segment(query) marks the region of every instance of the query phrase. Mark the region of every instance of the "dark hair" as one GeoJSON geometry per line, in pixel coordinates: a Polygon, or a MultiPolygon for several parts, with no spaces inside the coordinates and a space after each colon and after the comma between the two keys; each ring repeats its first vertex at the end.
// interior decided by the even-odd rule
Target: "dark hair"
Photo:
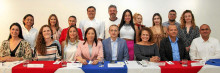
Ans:
{"type": "MultiPolygon", "coordinates": [[[[25,39],[23,38],[22,29],[19,23],[15,22],[17,23],[13,23],[10,27],[11,30],[12,26],[17,26],[19,29],[19,33],[18,37],[22,39],[25,39]]],[[[10,33],[8,39],[9,41],[12,37],[10,33]]]]}
{"type": "Polygon", "coordinates": [[[88,12],[88,9],[93,8],[94,8],[95,12],[96,10],[97,9],[93,6],[89,6],[87,9],[88,12]]]}
{"type": "Polygon", "coordinates": [[[90,27],[86,29],[84,37],[84,41],[83,45],[86,45],[84,44],[88,41],[87,40],[86,36],[89,30],[93,30],[95,34],[95,36],[94,41],[97,47],[97,42],[98,42],[97,38],[97,34],[95,29],[92,27],[90,27]]]}
{"type": "MultiPolygon", "coordinates": [[[[76,20],[78,19],[76,17],[72,15],[73,16],[70,16],[68,20],[71,18],[74,18],[76,20]]],[[[76,28],[76,23],[75,26],[76,28]]]]}
{"type": "MultiPolygon", "coordinates": [[[[131,16],[131,20],[129,25],[133,28],[134,32],[135,32],[134,37],[134,43],[136,43],[136,32],[135,31],[136,31],[134,27],[133,19],[132,12],[128,9],[126,9],[123,13],[121,21],[119,27],[119,32],[120,30],[125,23],[124,18],[125,20],[124,16],[125,17],[126,12],[129,12],[131,16]]],[[[119,36],[120,38],[120,33],[119,36]]]]}
{"type": "MultiPolygon", "coordinates": [[[[148,31],[148,32],[150,36],[150,37],[148,41],[150,42],[154,42],[153,33],[151,29],[147,27],[143,27],[140,31],[139,36],[141,36],[142,32],[144,31],[148,31]]],[[[142,41],[141,37],[140,37],[140,41],[142,41]]]]}
{"type": "Polygon", "coordinates": [[[155,26],[154,19],[155,16],[159,16],[160,20],[160,24],[161,32],[164,33],[163,27],[162,24],[162,18],[160,14],[159,13],[155,13],[153,16],[152,20],[153,24],[153,26],[155,26]]]}
{"type": "Polygon", "coordinates": [[[57,16],[55,14],[51,14],[48,19],[48,25],[51,27],[50,19],[54,16],[56,18],[56,22],[55,26],[57,31],[60,29],[59,22],[57,16]]]}
{"type": "MultiPolygon", "coordinates": [[[[30,16],[31,17],[34,19],[33,15],[32,14],[28,14],[24,16],[23,21],[24,27],[25,25],[24,20],[28,17],[30,16]]],[[[33,23],[31,27],[33,27],[34,23],[33,23]]]]}
{"type": "Polygon", "coordinates": [[[175,12],[175,13],[177,12],[173,9],[168,12],[170,13],[171,12],[175,12]]]}
{"type": "MultiPolygon", "coordinates": [[[[43,25],[40,29],[40,30],[37,37],[35,49],[38,50],[36,51],[42,55],[46,55],[46,44],[45,40],[43,36],[43,28],[48,27],[51,31],[51,37],[53,34],[53,32],[50,26],[48,25],[43,25]]],[[[53,39],[53,37],[50,38],[53,39]]]]}
{"type": "Polygon", "coordinates": [[[117,11],[117,7],[115,5],[111,5],[107,8],[109,9],[111,8],[115,8],[117,11]]]}
{"type": "Polygon", "coordinates": [[[195,19],[193,14],[191,10],[185,10],[181,16],[180,20],[181,24],[181,26],[180,24],[181,29],[185,28],[186,23],[184,15],[187,13],[190,13],[192,17],[192,21],[191,21],[193,29],[195,29],[196,25],[195,23],[195,19]]]}

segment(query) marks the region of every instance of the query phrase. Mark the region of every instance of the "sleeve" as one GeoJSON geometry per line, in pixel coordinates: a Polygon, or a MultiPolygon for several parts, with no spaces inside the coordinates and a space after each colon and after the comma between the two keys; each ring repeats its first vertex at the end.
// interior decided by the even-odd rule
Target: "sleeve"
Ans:
{"type": "Polygon", "coordinates": [[[81,29],[78,29],[79,40],[83,41],[82,33],[81,29]]]}
{"type": "Polygon", "coordinates": [[[219,59],[220,57],[220,50],[219,41],[215,42],[217,43],[213,43],[215,44],[215,49],[214,56],[210,56],[206,58],[208,59],[205,60],[212,59],[219,59]]]}
{"type": "Polygon", "coordinates": [[[97,59],[102,59],[103,57],[103,46],[100,40],[98,44],[99,44],[99,46],[98,50],[99,48],[98,52],[99,51],[97,59]]]}
{"type": "Polygon", "coordinates": [[[62,55],[61,52],[61,46],[59,42],[60,41],[55,40],[56,45],[57,43],[58,50],[58,54],[61,55],[62,55]]]}
{"type": "Polygon", "coordinates": [[[164,40],[163,39],[160,43],[160,47],[159,52],[161,57],[161,61],[168,61],[168,60],[165,55],[165,45],[166,45],[164,40]]]}
{"type": "Polygon", "coordinates": [[[3,53],[5,50],[5,43],[6,45],[5,41],[3,41],[1,46],[0,49],[0,57],[4,57],[6,55],[3,53]]]}
{"type": "Polygon", "coordinates": [[[61,33],[61,35],[59,41],[61,43],[63,43],[61,42],[65,40],[65,36],[64,31],[65,33],[64,28],[61,33]]]}
{"type": "Polygon", "coordinates": [[[57,49],[56,54],[56,60],[59,59],[61,59],[61,54],[59,49],[57,49]]]}
{"type": "Polygon", "coordinates": [[[26,42],[25,41],[23,45],[24,47],[24,54],[23,59],[27,59],[31,60],[32,58],[32,49],[31,51],[30,43],[26,42]]]}
{"type": "Polygon", "coordinates": [[[136,58],[136,60],[140,60],[139,61],[143,59],[147,59],[150,60],[150,57],[146,57],[141,54],[141,49],[140,51],[141,48],[136,44],[134,44],[134,51],[136,58]]]}
{"type": "Polygon", "coordinates": [[[82,37],[84,37],[84,32],[85,34],[84,29],[84,24],[82,20],[79,25],[79,29],[80,28],[82,33],[82,37]]]}
{"type": "Polygon", "coordinates": [[[78,45],[77,51],[76,52],[75,57],[81,57],[81,53],[82,45],[82,41],[80,41],[78,45]]]}
{"type": "Polygon", "coordinates": [[[128,43],[124,42],[125,45],[123,46],[124,54],[124,60],[123,58],[124,61],[129,59],[129,56],[127,44],[128,43]]]}
{"type": "Polygon", "coordinates": [[[196,38],[200,36],[199,27],[197,25],[195,29],[196,34],[194,38],[196,38]]]}
{"type": "Polygon", "coordinates": [[[100,28],[99,37],[97,38],[104,39],[105,26],[105,25],[104,21],[101,21],[100,28]]]}
{"type": "Polygon", "coordinates": [[[156,56],[160,57],[159,50],[158,51],[158,47],[155,43],[154,46],[155,44],[154,50],[155,56],[156,56]]]}
{"type": "Polygon", "coordinates": [[[195,38],[192,42],[189,53],[191,60],[195,60],[196,59],[197,51],[196,43],[195,38]]]}

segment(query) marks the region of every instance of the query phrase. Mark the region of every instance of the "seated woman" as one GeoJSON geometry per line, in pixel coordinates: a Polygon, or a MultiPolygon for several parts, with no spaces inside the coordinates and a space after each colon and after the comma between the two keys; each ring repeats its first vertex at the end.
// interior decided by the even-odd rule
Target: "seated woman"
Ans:
{"type": "Polygon", "coordinates": [[[79,40],[79,37],[77,28],[73,25],[72,25],[68,28],[67,32],[67,36],[65,40],[65,41],[62,42],[62,51],[63,59],[67,61],[75,61],[76,60],[75,55],[77,48],[79,40]]]}
{"type": "Polygon", "coordinates": [[[20,25],[21,24],[15,23],[13,23],[10,27],[10,34],[8,40],[3,41],[0,49],[0,61],[6,61],[6,62],[10,61],[8,62],[13,61],[19,61],[24,59],[28,59],[31,60],[32,58],[32,53],[30,45],[27,41],[24,40],[22,33],[22,29],[20,25]]]}
{"type": "Polygon", "coordinates": [[[35,49],[34,54],[35,58],[34,56],[34,60],[43,61],[51,61],[60,60],[61,58],[61,54],[60,49],[61,47],[58,41],[53,39],[52,35],[53,33],[51,27],[48,25],[43,25],[40,30],[38,35],[35,49]]]}
{"type": "Polygon", "coordinates": [[[136,58],[136,60],[140,61],[146,59],[149,61],[154,62],[159,62],[160,60],[160,56],[158,48],[156,44],[154,43],[153,42],[153,34],[151,29],[146,27],[145,27],[141,29],[140,34],[140,39],[141,41],[134,45],[134,51],[136,58]]]}
{"type": "Polygon", "coordinates": [[[85,33],[84,40],[84,41],[79,42],[79,43],[76,54],[76,59],[82,63],[84,65],[88,64],[86,60],[90,60],[94,62],[91,63],[94,65],[98,63],[99,61],[103,59],[103,47],[102,42],[97,40],[97,35],[95,29],[91,27],[87,28],[87,29],[85,33]]]}

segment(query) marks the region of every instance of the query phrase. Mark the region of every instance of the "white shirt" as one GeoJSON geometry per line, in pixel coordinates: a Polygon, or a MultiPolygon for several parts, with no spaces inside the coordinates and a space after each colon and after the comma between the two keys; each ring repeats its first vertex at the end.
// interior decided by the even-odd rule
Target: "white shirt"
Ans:
{"type": "Polygon", "coordinates": [[[105,29],[104,31],[105,25],[105,23],[103,21],[99,20],[98,20],[94,18],[93,20],[88,19],[84,20],[81,21],[79,25],[79,27],[81,30],[84,38],[85,34],[85,32],[87,28],[91,27],[95,28],[97,34],[97,38],[104,39],[104,33],[105,29]]]}
{"type": "Polygon", "coordinates": [[[109,20],[109,19],[105,21],[105,39],[109,38],[110,36],[109,31],[109,27],[112,25],[116,25],[120,24],[121,19],[118,18],[117,20],[113,21],[109,20]]]}
{"type": "Polygon", "coordinates": [[[22,33],[25,40],[29,42],[32,50],[34,50],[34,48],[36,44],[36,39],[38,34],[38,30],[34,28],[32,28],[28,31],[25,27],[23,28],[22,29],[22,33]]]}
{"type": "Polygon", "coordinates": [[[189,52],[191,60],[199,59],[203,59],[201,60],[206,61],[210,59],[220,59],[220,52],[219,41],[217,39],[210,37],[209,38],[207,41],[205,41],[201,38],[203,37],[197,37],[199,38],[195,38],[192,42],[190,49],[190,54],[189,52]]]}
{"type": "Polygon", "coordinates": [[[64,56],[65,54],[64,59],[67,61],[75,61],[75,60],[74,57],[75,59],[75,54],[77,50],[78,44],[77,42],[76,44],[76,41],[73,43],[69,41],[68,40],[68,45],[65,45],[64,50],[64,56]]]}
{"type": "Polygon", "coordinates": [[[134,40],[134,36],[135,32],[131,26],[127,24],[125,24],[121,27],[120,32],[120,38],[124,38],[134,40]]]}

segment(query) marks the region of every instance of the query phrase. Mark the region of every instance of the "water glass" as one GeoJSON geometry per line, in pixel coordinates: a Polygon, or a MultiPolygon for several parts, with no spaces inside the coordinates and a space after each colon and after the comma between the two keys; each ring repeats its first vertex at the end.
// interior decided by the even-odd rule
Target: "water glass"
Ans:
{"type": "Polygon", "coordinates": [[[187,59],[183,59],[182,61],[182,65],[183,67],[187,67],[188,65],[188,60],[187,59]]]}
{"type": "Polygon", "coordinates": [[[99,67],[104,67],[104,60],[100,60],[102,61],[99,61],[99,67]]]}
{"type": "Polygon", "coordinates": [[[23,63],[23,67],[27,67],[27,64],[31,63],[30,62],[30,60],[24,60],[23,63]]]}
{"type": "Polygon", "coordinates": [[[67,61],[65,60],[61,60],[61,63],[63,67],[66,67],[67,65],[67,61]]]}
{"type": "Polygon", "coordinates": [[[144,59],[140,62],[142,62],[142,66],[144,67],[148,67],[147,66],[149,63],[148,59],[144,59]]]}

